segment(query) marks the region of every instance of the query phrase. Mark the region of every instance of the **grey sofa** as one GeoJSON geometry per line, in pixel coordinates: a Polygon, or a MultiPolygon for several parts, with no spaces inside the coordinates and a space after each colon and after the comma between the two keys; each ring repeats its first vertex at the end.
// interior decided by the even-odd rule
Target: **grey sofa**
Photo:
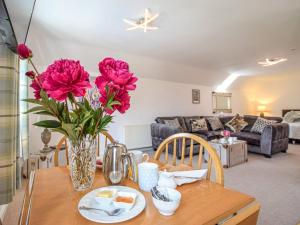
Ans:
{"type": "MultiPolygon", "coordinates": [[[[277,121],[277,123],[266,126],[262,134],[254,133],[250,131],[255,122],[257,118],[257,116],[246,115],[242,117],[249,124],[241,131],[236,133],[232,133],[232,136],[237,137],[238,139],[246,141],[248,145],[248,151],[260,154],[270,158],[274,154],[280,152],[286,152],[288,148],[288,142],[289,128],[287,123],[281,123],[283,120],[279,117],[266,117],[264,118],[277,121]]],[[[187,117],[175,116],[173,117],[158,117],[155,119],[156,123],[151,124],[152,145],[155,151],[162,141],[168,137],[174,134],[183,132],[192,133],[191,124],[191,119],[209,118],[206,116],[195,116],[187,117]],[[176,119],[177,118],[180,124],[180,127],[173,127],[165,124],[164,120],[176,119]]],[[[222,137],[220,133],[223,130],[213,131],[207,121],[208,127],[208,131],[202,131],[193,133],[209,141],[210,140],[222,137]]],[[[230,129],[224,125],[234,117],[232,116],[224,116],[219,118],[223,125],[225,129],[230,129]]],[[[180,140],[179,140],[177,148],[177,157],[180,158],[181,154],[182,144],[180,140]]],[[[194,145],[195,151],[195,155],[198,151],[198,146],[194,145]]],[[[172,152],[173,145],[169,145],[169,151],[172,152]]],[[[185,148],[189,148],[189,142],[186,142],[185,148]]],[[[188,154],[188,151],[185,152],[188,154]]]]}

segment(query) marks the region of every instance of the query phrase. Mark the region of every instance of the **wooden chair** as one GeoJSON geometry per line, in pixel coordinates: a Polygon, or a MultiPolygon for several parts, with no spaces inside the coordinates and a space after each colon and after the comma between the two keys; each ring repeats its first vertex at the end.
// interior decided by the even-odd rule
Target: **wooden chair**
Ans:
{"type": "Polygon", "coordinates": [[[31,207],[31,197],[34,185],[35,174],[35,170],[32,170],[30,174],[28,183],[26,187],[24,197],[23,202],[19,219],[19,225],[28,225],[29,223],[29,219],[31,207]]]}
{"type": "Polygon", "coordinates": [[[199,170],[202,168],[203,156],[204,151],[206,150],[208,154],[208,159],[207,161],[208,165],[207,170],[208,168],[206,179],[211,180],[211,174],[212,166],[214,167],[216,175],[215,182],[224,185],[224,174],[222,165],[219,157],[217,153],[213,147],[206,141],[200,137],[193,134],[185,133],[179,133],[171,136],[166,139],[161,143],[156,152],[154,156],[154,160],[160,160],[161,153],[165,151],[165,161],[168,162],[168,155],[169,151],[173,149],[173,156],[172,163],[174,166],[176,165],[177,149],[179,145],[177,144],[180,143],[181,145],[181,164],[185,164],[184,163],[185,158],[186,144],[188,140],[190,142],[189,151],[189,160],[188,165],[192,167],[193,165],[194,150],[198,143],[199,144],[198,165],[199,170]]]}
{"type": "Polygon", "coordinates": [[[259,213],[260,209],[260,204],[258,203],[254,203],[254,204],[239,212],[235,215],[229,219],[224,222],[223,225],[256,225],[257,223],[259,213]]]}
{"type": "MultiPolygon", "coordinates": [[[[54,165],[55,167],[59,166],[59,153],[60,151],[65,149],[65,153],[66,157],[67,165],[69,165],[68,153],[68,149],[67,138],[63,136],[57,145],[56,148],[54,155],[54,165]],[[64,144],[65,148],[63,149],[62,147],[64,144]]],[[[114,141],[114,140],[111,135],[107,132],[104,131],[97,135],[97,148],[96,152],[97,156],[100,156],[101,140],[103,136],[104,138],[104,147],[105,149],[108,143],[113,143],[114,141]]]]}

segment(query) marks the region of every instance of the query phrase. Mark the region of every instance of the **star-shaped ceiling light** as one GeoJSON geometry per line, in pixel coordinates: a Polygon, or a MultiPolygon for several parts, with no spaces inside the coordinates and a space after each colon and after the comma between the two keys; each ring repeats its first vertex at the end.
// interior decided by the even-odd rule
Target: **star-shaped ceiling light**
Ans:
{"type": "Polygon", "coordinates": [[[265,67],[270,66],[283,62],[287,61],[287,59],[285,58],[274,58],[270,59],[266,58],[266,59],[262,61],[258,61],[258,65],[259,63],[260,65],[265,67]]]}
{"type": "Polygon", "coordinates": [[[143,29],[144,32],[146,32],[149,30],[157,30],[158,28],[159,27],[151,26],[150,26],[155,19],[160,15],[158,14],[152,15],[150,14],[148,9],[145,9],[144,15],[143,17],[139,19],[134,21],[134,20],[123,19],[123,21],[131,26],[132,27],[127,28],[126,30],[128,31],[138,29],[143,29]]]}

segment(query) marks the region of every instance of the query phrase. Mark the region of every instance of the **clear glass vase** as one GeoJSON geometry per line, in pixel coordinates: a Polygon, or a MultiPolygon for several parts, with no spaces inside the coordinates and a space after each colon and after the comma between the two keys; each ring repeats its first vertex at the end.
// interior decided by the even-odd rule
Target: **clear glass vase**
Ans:
{"type": "Polygon", "coordinates": [[[74,189],[77,191],[83,191],[91,187],[93,183],[95,175],[96,167],[96,139],[91,138],[87,137],[81,141],[77,143],[73,143],[70,139],[69,142],[69,161],[70,173],[74,189]]]}

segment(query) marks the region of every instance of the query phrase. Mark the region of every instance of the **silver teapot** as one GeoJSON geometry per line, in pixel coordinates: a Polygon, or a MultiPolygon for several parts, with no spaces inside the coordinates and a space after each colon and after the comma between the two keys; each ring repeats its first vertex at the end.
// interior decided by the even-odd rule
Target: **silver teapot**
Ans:
{"type": "Polygon", "coordinates": [[[111,144],[107,145],[103,160],[103,172],[105,179],[106,183],[109,185],[114,185],[121,184],[124,180],[124,179],[128,177],[128,171],[130,167],[132,171],[132,173],[131,171],[133,181],[137,181],[136,172],[136,168],[134,165],[134,159],[132,154],[128,153],[126,146],[122,144],[116,142],[111,144]]]}

